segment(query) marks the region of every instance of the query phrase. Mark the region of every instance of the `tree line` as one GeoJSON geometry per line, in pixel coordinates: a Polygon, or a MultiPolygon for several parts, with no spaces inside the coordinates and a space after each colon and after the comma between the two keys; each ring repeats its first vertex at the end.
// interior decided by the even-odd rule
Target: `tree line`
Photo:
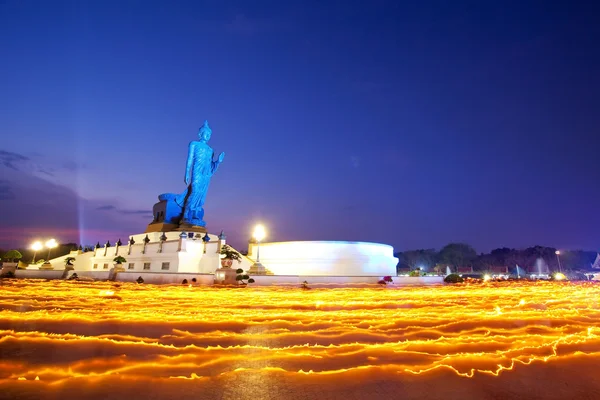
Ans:
{"type": "Polygon", "coordinates": [[[561,270],[570,271],[590,269],[596,258],[598,252],[577,250],[560,251],[560,255],[556,255],[557,248],[536,245],[525,249],[515,249],[504,247],[495,249],[488,253],[477,253],[473,247],[464,243],[450,243],[438,251],[434,249],[426,249],[410,250],[394,254],[399,260],[397,267],[399,271],[414,270],[419,268],[428,272],[445,272],[448,265],[454,273],[461,267],[471,267],[476,271],[487,271],[494,267],[507,267],[512,270],[517,266],[531,273],[536,273],[538,261],[541,258],[550,271],[559,271],[559,261],[561,270]]]}

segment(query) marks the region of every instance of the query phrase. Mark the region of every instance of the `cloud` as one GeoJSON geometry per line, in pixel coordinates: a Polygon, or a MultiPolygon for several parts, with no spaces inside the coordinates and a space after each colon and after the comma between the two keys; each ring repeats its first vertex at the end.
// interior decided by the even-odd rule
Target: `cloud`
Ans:
{"type": "Polygon", "coordinates": [[[16,153],[3,150],[0,150],[0,164],[4,165],[4,166],[16,171],[22,170],[17,166],[19,163],[26,162],[30,160],[29,158],[23,155],[16,153]]]}
{"type": "Polygon", "coordinates": [[[115,210],[117,208],[113,205],[103,205],[105,206],[100,206],[96,208],[96,210],[103,211],[115,210]]]}
{"type": "Polygon", "coordinates": [[[147,210],[119,210],[117,211],[123,214],[151,214],[151,211],[147,210]]]}
{"type": "Polygon", "coordinates": [[[15,194],[12,191],[10,186],[8,182],[3,180],[0,180],[0,201],[3,200],[12,200],[15,198],[15,194]]]}
{"type": "MultiPolygon", "coordinates": [[[[4,179],[0,180],[0,198],[2,202],[2,225],[0,229],[0,247],[13,247],[26,246],[29,241],[42,238],[54,237],[61,242],[94,243],[99,240],[103,242],[143,231],[146,224],[140,220],[140,216],[151,216],[151,212],[119,215],[117,207],[111,212],[101,210],[106,207],[107,203],[82,198],[73,190],[63,185],[43,179],[32,171],[26,171],[15,169],[0,162],[0,174],[4,179]]],[[[12,157],[22,161],[24,157],[12,157]]]]}
{"type": "Polygon", "coordinates": [[[152,217],[152,211],[150,210],[117,210],[118,213],[126,215],[136,215],[143,216],[144,218],[148,217],[152,217]]]}
{"type": "Polygon", "coordinates": [[[145,210],[134,210],[118,209],[116,206],[112,205],[104,205],[97,207],[96,210],[101,211],[113,211],[120,214],[129,215],[141,215],[145,217],[151,217],[152,215],[152,211],[147,209],[145,210]]]}
{"type": "Polygon", "coordinates": [[[76,162],[72,161],[64,161],[62,165],[63,168],[70,171],[77,171],[79,168],[80,167],[76,162]]]}
{"type": "Polygon", "coordinates": [[[43,168],[38,164],[34,162],[31,158],[22,154],[17,153],[4,150],[0,150],[0,164],[14,171],[22,171],[36,173],[40,173],[50,177],[54,177],[54,174],[51,169],[43,168]]]}

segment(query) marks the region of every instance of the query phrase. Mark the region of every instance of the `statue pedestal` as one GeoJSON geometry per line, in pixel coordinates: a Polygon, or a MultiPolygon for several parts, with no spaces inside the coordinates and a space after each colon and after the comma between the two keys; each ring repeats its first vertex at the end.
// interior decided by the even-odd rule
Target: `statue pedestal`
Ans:
{"type": "Polygon", "coordinates": [[[167,232],[177,230],[178,226],[177,224],[166,223],[162,222],[157,222],[155,223],[150,223],[147,227],[145,233],[156,232],[167,232]]]}
{"type": "Polygon", "coordinates": [[[173,230],[177,231],[192,232],[203,233],[207,233],[207,229],[205,227],[197,225],[194,225],[186,223],[180,223],[178,227],[173,230]]]}

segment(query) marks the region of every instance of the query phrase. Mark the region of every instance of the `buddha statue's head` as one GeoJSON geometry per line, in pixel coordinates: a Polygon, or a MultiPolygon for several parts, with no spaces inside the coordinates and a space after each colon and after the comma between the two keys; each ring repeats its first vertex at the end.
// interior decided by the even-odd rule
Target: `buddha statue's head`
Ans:
{"type": "Polygon", "coordinates": [[[199,130],[198,134],[200,141],[208,142],[211,138],[212,132],[211,128],[209,126],[207,121],[205,121],[203,125],[199,130]]]}

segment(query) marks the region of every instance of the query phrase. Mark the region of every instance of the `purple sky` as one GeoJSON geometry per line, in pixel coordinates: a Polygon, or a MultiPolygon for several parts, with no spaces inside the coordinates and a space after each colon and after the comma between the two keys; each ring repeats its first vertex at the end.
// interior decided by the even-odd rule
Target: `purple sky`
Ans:
{"type": "Polygon", "coordinates": [[[348,1],[194,2],[37,2],[0,0],[0,211],[0,247],[27,245],[31,239],[49,237],[88,244],[111,241],[144,231],[159,192],[182,192],[187,145],[206,118],[214,129],[210,145],[227,156],[211,184],[205,207],[210,232],[225,230],[231,242],[242,250],[254,224],[260,221],[268,227],[268,240],[357,240],[389,243],[397,249],[440,247],[451,241],[466,241],[482,252],[499,246],[520,247],[537,244],[598,250],[600,246],[600,98],[599,6],[593,2],[506,1],[502,2],[447,2],[348,1]]]}

